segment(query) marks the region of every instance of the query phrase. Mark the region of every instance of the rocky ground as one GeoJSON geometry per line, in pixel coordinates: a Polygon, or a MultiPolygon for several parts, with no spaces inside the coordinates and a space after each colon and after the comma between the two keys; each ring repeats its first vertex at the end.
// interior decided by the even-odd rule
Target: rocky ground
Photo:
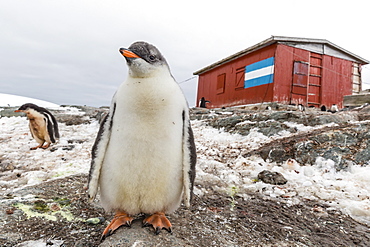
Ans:
{"type": "MultiPolygon", "coordinates": [[[[191,209],[182,207],[168,217],[173,225],[173,234],[163,231],[159,235],[155,235],[153,229],[140,227],[142,216],[138,216],[131,228],[123,227],[101,243],[100,236],[112,215],[104,213],[97,200],[93,203],[88,202],[85,190],[86,175],[76,175],[28,187],[11,193],[0,193],[0,216],[2,228],[0,234],[0,246],[162,246],[347,246],[370,246],[370,228],[335,209],[317,201],[307,200],[292,206],[277,198],[266,197],[259,193],[251,193],[240,198],[237,193],[221,193],[213,188],[215,184],[197,184],[198,188],[203,185],[208,193],[195,197],[191,209]]],[[[196,109],[192,111],[192,119],[202,119],[215,128],[222,128],[230,132],[247,135],[253,126],[258,126],[260,131],[268,136],[283,130],[292,133],[298,133],[295,137],[291,136],[267,143],[261,148],[241,154],[245,156],[258,154],[265,159],[273,159],[277,162],[291,158],[298,159],[308,163],[319,155],[337,160],[337,170],[345,169],[352,163],[366,165],[369,158],[369,123],[365,120],[370,119],[367,108],[333,114],[314,111],[299,112],[293,109],[274,106],[272,111],[242,108],[213,111],[205,109],[196,109]],[[303,134],[296,130],[298,125],[287,124],[292,121],[310,126],[326,123],[337,123],[335,125],[313,130],[303,134]]],[[[83,118],[57,119],[70,124],[77,124],[87,120],[83,118]]],[[[99,119],[102,111],[90,109],[92,114],[99,119]]]]}
{"type": "MultiPolygon", "coordinates": [[[[86,176],[74,176],[52,181],[25,189],[13,194],[3,195],[1,200],[12,200],[11,204],[2,205],[1,219],[7,222],[3,227],[0,236],[0,246],[35,246],[38,240],[46,244],[37,246],[139,246],[347,246],[370,246],[370,229],[335,210],[326,210],[327,206],[317,202],[309,201],[290,207],[276,200],[264,198],[257,194],[251,194],[248,200],[238,197],[232,198],[224,194],[210,193],[203,197],[195,199],[190,210],[182,207],[169,217],[173,225],[173,234],[163,231],[158,235],[154,234],[153,229],[141,227],[141,217],[135,220],[131,228],[123,227],[104,241],[100,241],[101,233],[107,223],[92,224],[83,221],[90,218],[103,217],[108,220],[113,216],[107,214],[96,204],[89,203],[83,188],[86,181],[86,176]],[[55,215],[57,220],[48,219],[42,216],[54,208],[73,214],[73,218],[69,219],[60,213],[55,215]],[[27,205],[35,212],[39,213],[38,217],[28,217],[23,211],[19,210],[19,204],[27,205]],[[37,195],[37,199],[30,201],[25,197],[29,194],[37,195]],[[27,240],[34,240],[27,245],[27,240]]],[[[208,191],[212,191],[211,184],[208,191]]]]}

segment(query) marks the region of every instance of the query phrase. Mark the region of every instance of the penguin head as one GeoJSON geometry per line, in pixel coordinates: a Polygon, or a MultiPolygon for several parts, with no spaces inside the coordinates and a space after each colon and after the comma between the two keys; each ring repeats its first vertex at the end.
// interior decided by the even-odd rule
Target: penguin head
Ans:
{"type": "Polygon", "coordinates": [[[38,110],[40,107],[34,104],[30,103],[25,103],[27,104],[24,104],[18,108],[19,109],[14,111],[17,112],[25,112],[29,110],[29,109],[38,110]]]}
{"type": "Polygon", "coordinates": [[[158,49],[154,45],[141,41],[132,44],[128,49],[124,48],[119,49],[120,52],[125,58],[129,67],[129,72],[131,77],[137,77],[141,78],[150,77],[157,73],[165,72],[169,73],[169,67],[165,59],[158,49]]]}
{"type": "Polygon", "coordinates": [[[46,109],[35,104],[31,103],[27,103],[25,104],[24,104],[18,108],[19,109],[14,111],[17,112],[21,112],[29,114],[33,112],[34,111],[41,113],[48,112],[46,109]]]}

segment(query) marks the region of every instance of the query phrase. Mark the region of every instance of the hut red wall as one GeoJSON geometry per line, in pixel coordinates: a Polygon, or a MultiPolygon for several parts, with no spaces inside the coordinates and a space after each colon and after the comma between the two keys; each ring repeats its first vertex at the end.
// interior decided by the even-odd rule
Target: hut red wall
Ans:
{"type": "Polygon", "coordinates": [[[274,44],[239,58],[205,73],[200,75],[198,83],[197,107],[202,96],[212,103],[207,103],[207,108],[215,108],[239,105],[267,102],[278,102],[286,104],[302,104],[306,106],[313,106],[318,107],[325,106],[328,110],[334,103],[342,109],[343,95],[352,95],[352,62],[350,61],[330,56],[319,54],[305,50],[281,44],[274,44]],[[272,83],[244,89],[244,82],[245,66],[268,58],[275,57],[274,79],[272,83]],[[301,64],[308,69],[305,75],[295,72],[295,63],[301,64]],[[225,73],[225,83],[223,91],[220,89],[217,77],[225,73]],[[303,78],[304,83],[298,86],[294,76],[303,78]]]}
{"type": "Polygon", "coordinates": [[[343,96],[348,95],[352,95],[352,62],[347,60],[329,56],[324,56],[323,61],[323,72],[322,95],[322,104],[329,108],[335,103],[339,108],[343,108],[343,96]]]}
{"type": "Polygon", "coordinates": [[[279,44],[276,51],[275,70],[274,96],[273,101],[278,102],[285,104],[301,104],[306,105],[307,101],[308,89],[308,70],[306,76],[302,75],[295,75],[294,67],[295,62],[302,64],[309,64],[310,60],[310,52],[306,50],[300,49],[285,45],[279,44]],[[293,79],[294,76],[301,76],[303,79],[302,85],[295,85],[293,79]]]}
{"type": "Polygon", "coordinates": [[[301,49],[279,44],[276,51],[275,67],[274,94],[273,101],[288,104],[302,104],[306,106],[312,106],[319,107],[324,106],[328,109],[335,103],[339,108],[343,107],[342,103],[344,95],[352,95],[352,62],[344,59],[316,53],[301,49]],[[296,61],[307,65],[306,87],[294,88],[293,77],[295,76],[294,65],[296,61]],[[303,94],[294,93],[298,92],[303,94]]]}
{"type": "Polygon", "coordinates": [[[218,67],[199,76],[197,99],[197,106],[199,106],[199,100],[203,97],[212,103],[207,103],[207,108],[215,108],[231,106],[264,102],[271,102],[273,98],[273,83],[254,87],[245,89],[244,86],[244,80],[245,66],[271,57],[275,56],[276,45],[271,45],[249,54],[246,56],[241,57],[231,62],[218,67]],[[224,91],[223,93],[217,92],[217,77],[222,74],[226,75],[224,91]]]}
{"type": "Polygon", "coordinates": [[[276,51],[275,65],[274,80],[274,95],[272,101],[275,102],[279,102],[285,104],[291,104],[291,95],[290,97],[292,80],[293,68],[293,60],[305,55],[305,54],[299,51],[295,53],[295,49],[292,47],[284,45],[278,45],[276,51]]]}

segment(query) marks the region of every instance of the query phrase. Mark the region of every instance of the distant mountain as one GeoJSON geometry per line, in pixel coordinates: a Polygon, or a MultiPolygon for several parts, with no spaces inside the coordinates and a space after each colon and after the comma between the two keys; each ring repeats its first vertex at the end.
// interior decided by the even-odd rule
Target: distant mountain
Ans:
{"type": "Polygon", "coordinates": [[[0,93],[0,107],[3,106],[13,107],[20,106],[26,103],[32,103],[42,107],[49,107],[47,108],[59,107],[59,105],[49,102],[37,99],[26,97],[14,95],[0,93]]]}

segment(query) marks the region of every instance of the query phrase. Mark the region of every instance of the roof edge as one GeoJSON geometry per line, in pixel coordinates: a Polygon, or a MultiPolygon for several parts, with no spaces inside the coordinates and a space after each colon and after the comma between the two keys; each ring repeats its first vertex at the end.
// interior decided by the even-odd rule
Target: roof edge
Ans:
{"type": "Polygon", "coordinates": [[[250,47],[243,50],[227,57],[216,62],[197,71],[192,74],[197,75],[198,75],[208,71],[212,69],[220,66],[228,62],[238,58],[253,51],[258,50],[269,45],[274,43],[274,36],[271,36],[271,37],[250,47]]]}
{"type": "Polygon", "coordinates": [[[243,50],[236,53],[218,61],[203,68],[194,72],[193,75],[199,75],[209,71],[222,65],[238,58],[247,54],[258,50],[275,43],[282,42],[290,42],[311,43],[326,44],[332,47],[345,53],[364,64],[369,64],[369,61],[353,53],[352,53],[345,49],[325,39],[301,38],[297,37],[277,36],[271,36],[271,37],[243,50]]]}

